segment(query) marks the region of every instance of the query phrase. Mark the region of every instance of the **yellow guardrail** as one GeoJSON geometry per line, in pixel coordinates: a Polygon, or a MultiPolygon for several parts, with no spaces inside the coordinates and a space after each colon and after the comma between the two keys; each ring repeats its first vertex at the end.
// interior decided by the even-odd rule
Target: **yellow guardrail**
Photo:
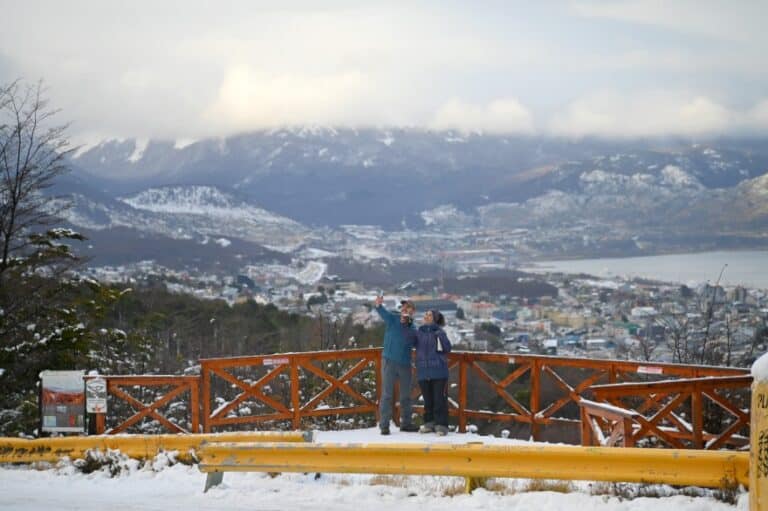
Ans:
{"type": "Polygon", "coordinates": [[[174,435],[113,435],[45,438],[29,440],[14,438],[0,438],[0,463],[55,462],[64,457],[73,459],[84,458],[88,450],[119,450],[124,454],[132,458],[143,459],[155,457],[160,451],[178,451],[179,459],[186,461],[193,459],[192,453],[198,451],[203,442],[226,442],[230,443],[247,442],[252,445],[258,442],[279,442],[284,443],[312,441],[312,432],[262,432],[174,435]]]}
{"type": "Polygon", "coordinates": [[[734,483],[749,485],[749,454],[745,452],[688,450],[559,446],[550,445],[508,446],[473,444],[276,444],[223,443],[205,443],[198,453],[200,471],[210,475],[230,471],[357,473],[462,476],[468,478],[496,477],[658,483],[719,487],[734,483]]]}

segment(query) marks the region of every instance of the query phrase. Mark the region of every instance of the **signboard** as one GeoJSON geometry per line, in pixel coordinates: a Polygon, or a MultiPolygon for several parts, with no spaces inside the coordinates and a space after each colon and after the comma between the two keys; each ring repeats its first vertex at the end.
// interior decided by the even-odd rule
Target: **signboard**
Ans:
{"type": "Polygon", "coordinates": [[[656,374],[658,375],[663,374],[663,369],[662,367],[652,366],[638,366],[637,371],[637,373],[644,374],[656,374]]]}
{"type": "Polygon", "coordinates": [[[85,394],[83,382],[84,371],[44,371],[40,373],[41,383],[41,404],[42,432],[83,432],[85,423],[85,394]]]}
{"type": "MultiPolygon", "coordinates": [[[[750,424],[750,441],[749,496],[749,511],[759,511],[765,509],[768,502],[768,381],[761,381],[757,374],[752,385],[750,424]]],[[[753,375],[755,370],[753,366],[753,375]]]]}
{"type": "Polygon", "coordinates": [[[103,378],[94,378],[86,381],[85,387],[86,395],[86,413],[107,413],[107,381],[103,378]]]}

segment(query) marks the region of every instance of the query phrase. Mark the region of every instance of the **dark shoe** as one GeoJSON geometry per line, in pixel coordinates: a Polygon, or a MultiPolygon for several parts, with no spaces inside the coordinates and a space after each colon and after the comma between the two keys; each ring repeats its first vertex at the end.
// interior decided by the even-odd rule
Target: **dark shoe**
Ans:
{"type": "Polygon", "coordinates": [[[446,436],[448,433],[448,429],[446,426],[442,425],[437,425],[435,429],[438,436],[446,436]]]}
{"type": "Polygon", "coordinates": [[[380,431],[381,435],[390,435],[390,429],[387,427],[383,428],[380,428],[380,431]]]}
{"type": "Polygon", "coordinates": [[[420,428],[416,425],[412,423],[408,424],[401,424],[400,428],[399,428],[401,432],[418,432],[420,428]]]}
{"type": "Polygon", "coordinates": [[[422,433],[432,433],[436,430],[433,428],[435,428],[433,423],[425,423],[419,428],[419,432],[422,433]]]}

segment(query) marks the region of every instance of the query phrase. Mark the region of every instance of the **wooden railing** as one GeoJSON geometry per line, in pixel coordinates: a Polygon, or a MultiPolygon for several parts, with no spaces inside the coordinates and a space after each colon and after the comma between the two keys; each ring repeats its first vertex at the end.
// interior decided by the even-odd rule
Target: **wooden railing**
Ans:
{"type": "Polygon", "coordinates": [[[653,439],[673,448],[718,449],[726,446],[739,448],[748,444],[750,419],[749,402],[749,391],[753,378],[748,375],[669,380],[647,383],[630,383],[593,386],[590,390],[597,400],[608,404],[582,401],[582,441],[584,445],[632,446],[641,445],[642,440],[653,439]]]}
{"type": "MultiPolygon", "coordinates": [[[[135,412],[130,417],[112,427],[108,427],[106,423],[106,414],[96,414],[96,434],[115,434],[122,433],[147,418],[157,421],[168,431],[175,433],[197,433],[200,425],[199,404],[199,378],[195,376],[159,376],[147,375],[125,376],[108,375],[98,377],[107,380],[107,393],[113,397],[113,406],[126,405],[135,412]],[[182,398],[186,393],[188,397],[185,406],[189,429],[183,427],[176,421],[171,420],[163,412],[164,407],[171,405],[173,401],[182,398]],[[141,397],[135,397],[135,390],[150,395],[151,403],[145,403],[141,397]]],[[[88,376],[85,380],[96,378],[88,376]]]]}
{"type": "Polygon", "coordinates": [[[590,389],[597,383],[636,382],[647,382],[654,379],[674,377],[683,378],[713,376],[745,375],[747,371],[742,369],[672,364],[652,364],[640,362],[527,355],[509,355],[492,353],[457,352],[449,354],[450,364],[457,374],[453,380],[459,382],[454,391],[450,413],[456,417],[460,431],[465,431],[470,418],[497,421],[512,421],[530,424],[530,436],[536,440],[542,439],[543,428],[551,425],[576,426],[580,421],[578,404],[581,399],[591,395],[590,389]],[[470,395],[499,396],[492,410],[477,409],[477,399],[470,399],[470,395]],[[521,397],[528,397],[527,402],[518,399],[509,391],[516,388],[521,397]]]}
{"type": "MultiPolygon", "coordinates": [[[[219,426],[280,421],[290,421],[293,429],[299,429],[303,418],[359,414],[376,414],[379,397],[377,381],[381,378],[380,349],[297,353],[201,360],[201,374],[203,394],[203,429],[206,433],[219,426]],[[216,380],[228,383],[237,393],[231,399],[215,396],[216,380]],[[212,410],[214,396],[219,399],[219,406],[212,410]]],[[[226,396],[228,389],[219,385],[218,390],[226,396]]]]}
{"type": "MultiPolygon", "coordinates": [[[[572,441],[577,442],[582,426],[583,411],[578,404],[584,400],[597,400],[596,391],[606,400],[611,385],[622,382],[608,402],[620,399],[623,390],[629,398],[639,388],[626,385],[643,385],[673,378],[742,377],[748,375],[745,369],[625,361],[469,352],[454,352],[449,355],[449,414],[455,418],[459,431],[464,432],[470,423],[480,421],[524,425],[534,440],[545,439],[548,428],[568,428],[575,432],[572,441]]],[[[335,351],[294,353],[211,359],[202,359],[200,377],[173,377],[185,382],[190,390],[190,410],[195,413],[197,394],[190,379],[199,381],[201,424],[203,432],[249,424],[273,429],[302,427],[302,421],[335,420],[344,415],[349,421],[367,417],[367,423],[372,423],[380,396],[381,364],[381,348],[335,351]]],[[[134,403],[137,413],[111,431],[121,431],[145,417],[154,418],[170,430],[177,431],[178,425],[172,425],[158,417],[157,407],[178,396],[178,392],[171,398],[164,397],[149,405],[134,403]]],[[[110,394],[123,397],[117,390],[121,384],[109,384],[110,394]]],[[[716,402],[718,393],[708,389],[704,395],[716,402]]],[[[197,432],[195,416],[191,419],[191,429],[197,432]]],[[[701,439],[711,440],[701,427],[701,439]]],[[[149,384],[156,377],[145,377],[144,384],[149,384]]],[[[722,441],[715,440],[715,446],[724,443],[735,434],[722,441]]],[[[416,385],[410,392],[418,398],[416,385]]],[[[392,417],[400,417],[396,410],[392,417]]]]}

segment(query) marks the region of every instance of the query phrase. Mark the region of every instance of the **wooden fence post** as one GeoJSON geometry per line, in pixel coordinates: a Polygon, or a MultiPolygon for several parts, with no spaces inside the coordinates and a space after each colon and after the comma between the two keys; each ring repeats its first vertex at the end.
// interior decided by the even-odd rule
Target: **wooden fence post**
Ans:
{"type": "Polygon", "coordinates": [[[102,413],[95,413],[95,430],[97,435],[101,435],[104,434],[106,428],[105,427],[106,414],[102,413]]]}
{"type": "Polygon", "coordinates": [[[201,366],[202,405],[203,433],[211,433],[210,418],[211,412],[210,408],[211,392],[211,388],[210,370],[206,363],[202,361],[201,366]]]}
{"type": "Polygon", "coordinates": [[[693,439],[693,449],[703,449],[703,430],[704,426],[703,415],[703,398],[700,384],[696,384],[691,394],[691,409],[692,417],[693,439]]]}
{"type": "Polygon", "coordinates": [[[376,364],[376,401],[377,405],[376,416],[376,420],[377,424],[380,424],[381,420],[380,406],[382,395],[383,376],[382,372],[383,372],[382,364],[383,350],[378,352],[375,360],[376,364]]]}
{"type": "Polygon", "coordinates": [[[292,426],[294,430],[298,430],[301,426],[300,388],[300,384],[298,370],[298,357],[292,356],[290,360],[291,396],[292,407],[293,411],[292,426]]]}
{"type": "Polygon", "coordinates": [[[537,416],[540,406],[540,383],[542,367],[541,361],[538,358],[533,361],[531,367],[531,387],[530,402],[531,424],[531,436],[534,441],[540,441],[540,425],[537,416]]]}
{"type": "Polygon", "coordinates": [[[459,408],[458,412],[459,424],[459,432],[465,433],[467,428],[467,419],[466,415],[467,399],[467,364],[464,356],[461,356],[459,364],[459,408]]]}
{"type": "Polygon", "coordinates": [[[200,426],[200,404],[199,399],[200,383],[199,379],[190,381],[189,385],[190,399],[191,429],[191,433],[198,435],[200,426]]]}

